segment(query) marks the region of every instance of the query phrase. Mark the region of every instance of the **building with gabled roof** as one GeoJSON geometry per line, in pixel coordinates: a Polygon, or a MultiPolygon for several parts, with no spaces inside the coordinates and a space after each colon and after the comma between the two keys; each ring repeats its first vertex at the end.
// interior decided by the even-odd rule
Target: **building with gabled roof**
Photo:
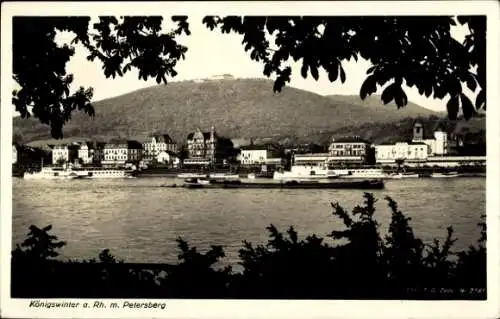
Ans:
{"type": "Polygon", "coordinates": [[[210,132],[202,132],[199,128],[194,132],[188,134],[187,141],[187,157],[182,164],[193,165],[207,165],[221,163],[234,156],[234,146],[232,142],[229,138],[221,137],[216,133],[214,125],[212,126],[210,132]]]}
{"type": "Polygon", "coordinates": [[[342,161],[351,162],[357,162],[362,163],[367,160],[367,156],[373,142],[363,139],[358,136],[354,136],[352,137],[346,137],[332,138],[329,148],[328,147],[330,161],[335,162],[336,157],[337,158],[342,161]]]}
{"type": "Polygon", "coordinates": [[[152,161],[156,159],[160,153],[164,152],[168,152],[177,153],[178,151],[177,143],[167,134],[155,134],[149,136],[148,140],[142,144],[143,148],[143,160],[148,161],[152,161]]]}
{"type": "Polygon", "coordinates": [[[104,159],[101,164],[112,164],[119,165],[124,164],[128,162],[138,162],[142,159],[143,147],[141,143],[134,140],[130,140],[116,139],[112,140],[104,145],[103,154],[104,159]]]}
{"type": "Polygon", "coordinates": [[[436,127],[434,128],[433,137],[431,138],[425,136],[425,130],[422,121],[416,120],[413,127],[413,137],[412,142],[422,142],[429,146],[430,151],[430,155],[438,155],[440,156],[448,154],[448,135],[445,129],[442,124],[438,123],[436,127]]]}

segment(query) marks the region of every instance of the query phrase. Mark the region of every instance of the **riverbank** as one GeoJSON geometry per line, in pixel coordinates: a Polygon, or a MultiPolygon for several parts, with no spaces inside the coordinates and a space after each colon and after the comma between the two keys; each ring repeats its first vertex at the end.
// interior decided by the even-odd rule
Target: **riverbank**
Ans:
{"type": "MultiPolygon", "coordinates": [[[[259,168],[253,168],[239,167],[235,169],[226,168],[206,169],[179,168],[161,167],[151,167],[153,168],[141,169],[134,172],[134,176],[143,178],[152,177],[159,177],[174,178],[183,173],[198,173],[207,174],[211,173],[220,174],[237,174],[242,178],[247,178],[248,174],[254,174],[258,177],[263,178],[272,178],[275,169],[271,168],[267,171],[262,172],[259,168]]],[[[461,177],[486,177],[486,167],[478,166],[462,166],[460,167],[402,167],[399,171],[403,171],[407,173],[419,174],[419,177],[429,177],[433,174],[440,173],[447,173],[454,172],[459,173],[461,177]]],[[[24,169],[14,165],[12,168],[12,177],[23,177],[24,169]]],[[[390,167],[379,167],[386,173],[393,173],[398,171],[398,168],[390,167]]],[[[378,168],[376,166],[366,167],[363,168],[378,168]]],[[[341,167],[344,169],[349,169],[345,167],[341,167]]]]}

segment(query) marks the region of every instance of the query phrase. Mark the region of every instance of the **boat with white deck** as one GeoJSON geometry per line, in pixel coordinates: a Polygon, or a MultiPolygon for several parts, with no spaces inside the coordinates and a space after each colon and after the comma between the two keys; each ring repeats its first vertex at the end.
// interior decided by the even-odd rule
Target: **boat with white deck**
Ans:
{"type": "Polygon", "coordinates": [[[65,165],[61,167],[53,166],[43,166],[43,160],[41,170],[39,171],[24,172],[23,179],[99,179],[103,178],[107,179],[112,178],[131,178],[133,170],[106,168],[95,167],[83,168],[75,168],[71,165],[65,165]]]}
{"type": "Polygon", "coordinates": [[[203,178],[207,177],[207,174],[199,173],[182,173],[177,175],[178,178],[185,178],[183,179],[190,178],[203,178]]]}
{"type": "Polygon", "coordinates": [[[26,179],[73,179],[78,178],[77,174],[70,170],[66,170],[62,168],[42,167],[40,171],[29,171],[24,173],[23,178],[26,179]]]}
{"type": "Polygon", "coordinates": [[[214,179],[224,179],[224,180],[228,179],[233,180],[238,179],[241,177],[237,174],[223,173],[210,173],[209,176],[209,178],[214,179]]]}
{"type": "Polygon", "coordinates": [[[382,168],[361,168],[357,169],[334,169],[331,171],[340,178],[361,179],[382,179],[389,178],[390,175],[384,172],[382,168]]]}
{"type": "Polygon", "coordinates": [[[435,173],[431,174],[431,177],[434,178],[451,178],[458,177],[460,176],[458,172],[447,172],[445,173],[435,173]]]}
{"type": "Polygon", "coordinates": [[[419,178],[419,174],[413,173],[395,173],[390,175],[390,178],[394,179],[398,179],[415,178],[419,178]]]}
{"type": "Polygon", "coordinates": [[[276,180],[309,180],[328,179],[332,179],[340,177],[333,171],[329,170],[326,166],[322,165],[313,166],[303,165],[295,165],[291,167],[290,171],[278,171],[274,172],[273,179],[276,180]]]}

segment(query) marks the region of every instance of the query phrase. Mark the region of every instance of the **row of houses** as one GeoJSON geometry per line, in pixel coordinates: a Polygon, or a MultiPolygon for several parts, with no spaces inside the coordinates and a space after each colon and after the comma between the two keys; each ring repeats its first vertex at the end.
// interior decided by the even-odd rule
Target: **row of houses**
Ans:
{"type": "MultiPolygon", "coordinates": [[[[83,164],[92,164],[115,165],[130,162],[160,163],[177,165],[182,162],[185,166],[220,164],[231,162],[238,162],[244,166],[267,165],[280,165],[287,150],[279,145],[270,143],[261,145],[250,144],[236,149],[230,139],[219,136],[212,125],[209,132],[204,132],[198,129],[188,135],[185,148],[179,150],[176,142],[167,134],[151,135],[148,140],[142,143],[130,140],[115,140],[107,143],[89,142],[52,146],[52,163],[57,164],[78,160],[83,164]]],[[[297,154],[298,149],[288,149],[292,154],[294,164],[301,165],[311,165],[328,162],[334,164],[338,163],[394,165],[403,162],[409,165],[418,165],[430,162],[436,163],[440,159],[450,155],[450,142],[447,134],[443,128],[438,126],[431,137],[425,135],[423,124],[417,120],[413,127],[412,140],[375,144],[356,136],[352,137],[332,138],[328,146],[324,148],[324,152],[311,151],[311,153],[297,154]]],[[[16,155],[13,155],[14,164],[16,155]]],[[[464,142],[454,141],[459,144],[464,142]]]]}
{"type": "MultiPolygon", "coordinates": [[[[176,142],[167,134],[160,134],[152,135],[144,142],[133,140],[117,139],[106,142],[88,141],[57,145],[50,145],[52,160],[53,165],[78,162],[82,164],[121,165],[127,163],[143,162],[148,164],[153,163],[179,165],[182,156],[184,165],[204,165],[222,163],[237,157],[237,152],[234,148],[232,141],[228,138],[222,137],[217,134],[213,125],[209,132],[203,132],[199,129],[188,135],[183,155],[176,142]]],[[[13,164],[17,162],[17,148],[13,145],[13,164]]]]}
{"type": "Polygon", "coordinates": [[[442,127],[438,126],[434,131],[432,137],[425,138],[423,123],[416,121],[413,127],[413,135],[411,140],[404,140],[391,143],[374,144],[369,141],[361,139],[357,137],[351,137],[336,139],[332,139],[327,153],[296,154],[293,159],[295,164],[300,165],[312,165],[321,163],[338,164],[375,164],[393,166],[403,164],[407,166],[435,165],[442,166],[455,166],[463,164],[473,164],[480,163],[484,164],[486,160],[485,154],[471,154],[477,156],[460,156],[451,150],[465,146],[463,136],[457,136],[457,140],[449,141],[447,132],[442,127]]]}
{"type": "MultiPolygon", "coordinates": [[[[143,160],[144,156],[148,152],[144,152],[144,148],[143,144],[148,144],[132,140],[113,140],[107,143],[93,141],[67,144],[61,145],[50,145],[52,152],[52,164],[57,165],[70,162],[79,162],[82,164],[90,164],[115,165],[124,164],[128,162],[138,162],[143,160]]],[[[169,160],[169,154],[165,151],[159,150],[155,153],[157,158],[161,161],[169,160]]]]}

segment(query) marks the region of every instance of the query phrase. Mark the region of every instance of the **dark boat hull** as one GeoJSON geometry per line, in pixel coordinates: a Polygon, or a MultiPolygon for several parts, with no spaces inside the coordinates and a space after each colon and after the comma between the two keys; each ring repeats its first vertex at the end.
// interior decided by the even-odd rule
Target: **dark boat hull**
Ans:
{"type": "Polygon", "coordinates": [[[384,182],[376,180],[378,181],[356,181],[334,182],[329,183],[299,182],[271,183],[254,183],[232,182],[213,182],[210,184],[205,185],[195,184],[173,185],[167,185],[164,187],[176,187],[178,186],[193,189],[384,189],[384,182]]]}

